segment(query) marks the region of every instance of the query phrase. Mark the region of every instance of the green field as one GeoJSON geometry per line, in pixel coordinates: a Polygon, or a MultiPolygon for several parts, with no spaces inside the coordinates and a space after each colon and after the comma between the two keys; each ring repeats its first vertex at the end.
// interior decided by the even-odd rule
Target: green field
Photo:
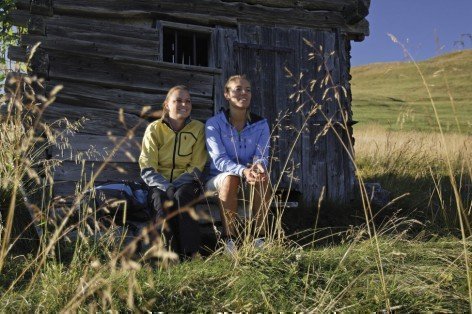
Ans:
{"type": "MultiPolygon", "coordinates": [[[[18,108],[0,117],[0,207],[11,206],[13,215],[0,216],[0,313],[22,312],[143,312],[160,311],[184,313],[191,312],[266,312],[299,311],[319,313],[344,312],[411,312],[472,313],[472,234],[470,222],[472,218],[472,116],[470,79],[472,50],[443,56],[420,64],[431,87],[441,120],[449,134],[423,131],[437,129],[431,103],[417,71],[412,63],[376,64],[353,69],[354,118],[359,121],[355,135],[357,177],[365,182],[376,182],[390,192],[390,203],[384,207],[355,204],[345,208],[321,208],[322,213],[334,218],[325,226],[313,223],[314,228],[291,235],[276,224],[262,249],[255,249],[248,227],[243,233],[238,253],[231,257],[223,253],[222,247],[202,258],[180,264],[167,260],[170,256],[157,237],[146,252],[137,252],[137,242],[121,246],[113,228],[92,229],[86,222],[95,218],[92,210],[76,223],[68,215],[56,222],[47,218],[60,205],[66,213],[68,208],[57,200],[50,204],[45,197],[30,206],[41,220],[42,237],[35,243],[21,228],[28,223],[24,201],[25,183],[38,177],[38,165],[44,166],[49,174],[51,166],[42,159],[45,133],[53,142],[55,138],[49,126],[38,131],[35,121],[22,114],[26,109],[37,109],[35,96],[15,102],[8,98],[8,108],[18,108]],[[68,225],[76,229],[79,235],[75,241],[62,237],[70,231],[68,225]],[[339,213],[357,223],[341,225],[339,213]]],[[[80,192],[74,202],[80,203],[80,192]]]]}
{"type": "MultiPolygon", "coordinates": [[[[438,130],[438,126],[431,101],[426,88],[420,75],[413,62],[396,62],[371,64],[352,68],[352,77],[351,84],[352,88],[354,120],[359,121],[359,127],[372,124],[378,124],[390,130],[409,130],[432,131],[438,130]]],[[[450,132],[472,133],[472,50],[466,50],[440,56],[418,63],[419,67],[423,74],[430,89],[443,129],[450,132]]]]}

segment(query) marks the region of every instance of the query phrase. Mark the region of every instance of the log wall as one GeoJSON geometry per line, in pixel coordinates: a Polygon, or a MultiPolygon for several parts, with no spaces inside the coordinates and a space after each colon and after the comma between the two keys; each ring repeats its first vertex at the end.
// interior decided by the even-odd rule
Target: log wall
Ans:
{"type": "Polygon", "coordinates": [[[28,28],[28,33],[21,37],[20,46],[9,48],[10,60],[24,61],[33,44],[41,42],[40,48],[31,61],[31,72],[46,79],[45,92],[49,92],[57,83],[64,86],[56,101],[46,112],[45,119],[52,121],[64,117],[72,121],[86,120],[83,127],[70,141],[71,149],[52,148],[51,156],[63,160],[63,165],[55,171],[55,194],[73,193],[77,182],[92,175],[106,159],[110,161],[96,181],[139,178],[138,160],[141,137],[149,121],[141,116],[143,107],[149,106],[158,111],[168,89],[175,84],[188,84],[192,94],[194,118],[204,121],[225,105],[223,86],[229,75],[245,72],[253,83],[253,111],[268,118],[274,137],[273,147],[272,180],[281,179],[281,187],[289,187],[302,192],[306,207],[314,207],[321,196],[344,203],[350,200],[354,184],[353,164],[349,161],[352,115],[350,107],[349,64],[350,40],[361,40],[369,33],[366,18],[369,0],[337,0],[297,1],[263,0],[227,1],[217,0],[185,1],[77,0],[31,1],[19,0],[15,11],[9,17],[14,24],[28,28]],[[160,21],[169,25],[187,23],[186,28],[204,29],[210,33],[209,68],[163,62],[160,54],[162,42],[160,21]],[[119,139],[124,139],[123,147],[110,155],[119,139]],[[135,137],[124,141],[131,129],[135,137]],[[289,97],[304,88],[306,92],[289,97]],[[316,104],[316,114],[310,114],[316,104]]]}

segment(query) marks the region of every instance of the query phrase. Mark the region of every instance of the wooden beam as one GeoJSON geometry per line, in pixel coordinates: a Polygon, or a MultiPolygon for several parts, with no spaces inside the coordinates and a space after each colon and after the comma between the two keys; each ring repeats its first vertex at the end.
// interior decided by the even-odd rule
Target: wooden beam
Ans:
{"type": "Polygon", "coordinates": [[[15,0],[15,7],[20,10],[27,10],[29,13],[31,2],[31,0],[15,0]]]}
{"type": "Polygon", "coordinates": [[[28,56],[32,54],[31,59],[29,64],[30,68],[29,75],[36,75],[39,77],[48,79],[49,75],[49,53],[44,49],[40,47],[33,51],[33,46],[28,44],[26,52],[28,56]]]}
{"type": "Polygon", "coordinates": [[[159,68],[173,69],[178,70],[182,70],[191,72],[213,74],[220,74],[222,73],[221,69],[208,67],[181,64],[177,63],[163,62],[160,61],[146,60],[130,57],[125,57],[115,56],[112,60],[122,63],[129,63],[139,65],[149,66],[159,68]]]}
{"type": "MultiPolygon", "coordinates": [[[[79,103],[87,104],[91,100],[111,104],[109,108],[104,106],[102,108],[118,110],[121,106],[126,112],[138,115],[141,113],[143,106],[150,106],[154,109],[161,109],[164,100],[167,92],[157,93],[147,93],[131,90],[131,91],[113,88],[108,88],[97,85],[76,83],[72,82],[60,82],[55,80],[46,83],[46,91],[48,92],[57,85],[63,85],[63,88],[58,95],[59,98],[62,95],[72,97],[76,97],[79,103]]],[[[213,100],[195,95],[190,91],[193,109],[206,109],[211,110],[213,107],[213,100]]]]}
{"type": "Polygon", "coordinates": [[[160,26],[169,27],[175,29],[192,31],[195,32],[206,33],[210,33],[210,34],[215,30],[213,29],[215,28],[196,25],[182,23],[178,23],[167,21],[159,21],[160,26]]]}
{"type": "Polygon", "coordinates": [[[27,24],[28,32],[29,34],[44,35],[46,34],[46,26],[43,18],[38,16],[32,15],[28,20],[28,26],[27,24]]]}
{"type": "Polygon", "coordinates": [[[26,47],[22,46],[9,46],[8,49],[7,56],[8,54],[8,59],[18,62],[26,62],[27,58],[27,54],[26,47]]]}
{"type": "Polygon", "coordinates": [[[297,0],[244,0],[240,1],[230,0],[222,0],[225,2],[235,2],[233,3],[241,2],[249,4],[255,4],[269,7],[280,8],[300,8],[306,10],[319,10],[334,11],[343,12],[346,8],[346,7],[354,5],[357,1],[357,0],[297,0]]]}
{"type": "MultiPolygon", "coordinates": [[[[41,41],[41,47],[50,50],[54,50],[74,53],[78,52],[83,52],[88,54],[92,54],[97,56],[110,57],[118,55],[125,56],[132,56],[138,60],[147,59],[154,60],[158,58],[157,42],[154,48],[149,48],[134,44],[132,42],[128,44],[113,44],[109,43],[105,44],[98,40],[94,41],[80,40],[48,34],[48,36],[42,36],[26,34],[21,36],[21,45],[33,45],[41,41]]],[[[71,32],[71,36],[73,36],[73,32],[71,32]]]]}
{"type": "Polygon", "coordinates": [[[105,136],[109,134],[117,136],[126,136],[130,130],[134,129],[134,134],[139,135],[143,135],[148,123],[146,120],[134,115],[126,113],[123,113],[121,121],[119,111],[102,109],[98,108],[82,107],[75,106],[62,103],[56,101],[45,110],[43,114],[44,121],[50,123],[57,123],[56,121],[66,118],[70,123],[82,121],[82,125],[78,130],[79,133],[105,136]]]}
{"type": "Polygon", "coordinates": [[[348,12],[347,10],[345,15],[347,24],[354,24],[360,21],[366,17],[368,15],[369,11],[370,4],[370,0],[357,0],[356,5],[352,7],[351,7],[348,12]]]}
{"type": "Polygon", "coordinates": [[[203,97],[212,98],[213,92],[213,75],[193,72],[176,68],[173,69],[161,68],[159,63],[150,63],[146,66],[123,62],[117,63],[114,59],[110,58],[97,57],[92,55],[64,53],[50,51],[51,62],[49,72],[50,78],[60,81],[66,80],[77,82],[88,83],[127,90],[147,92],[166,92],[170,87],[181,84],[185,84],[192,90],[193,94],[203,97]]]}
{"type": "Polygon", "coordinates": [[[184,20],[186,15],[199,14],[206,18],[202,19],[202,24],[208,21],[208,16],[215,17],[223,17],[236,19],[240,21],[277,25],[296,25],[308,27],[328,27],[345,26],[344,18],[341,12],[331,11],[310,11],[299,7],[291,8],[281,8],[269,7],[261,5],[254,5],[241,2],[234,3],[212,0],[200,0],[196,2],[168,0],[162,0],[157,2],[122,0],[117,0],[112,2],[105,0],[96,0],[92,2],[84,0],[54,0],[54,10],[60,14],[112,17],[157,17],[163,14],[172,14],[177,18],[182,17],[184,20]]]}
{"type": "Polygon", "coordinates": [[[362,20],[353,25],[349,25],[341,31],[348,36],[348,39],[353,40],[359,42],[364,40],[365,36],[369,36],[370,32],[369,27],[369,23],[366,19],[362,19],[362,20]]]}
{"type": "Polygon", "coordinates": [[[28,26],[28,22],[31,15],[29,12],[22,10],[12,10],[7,14],[6,19],[8,22],[16,26],[22,27],[26,27],[28,26]]]}
{"type": "Polygon", "coordinates": [[[31,0],[30,7],[30,13],[38,15],[52,16],[53,14],[53,7],[52,0],[31,0]]]}
{"type": "Polygon", "coordinates": [[[132,138],[116,136],[103,136],[84,134],[77,134],[67,138],[67,142],[65,141],[53,146],[50,152],[52,158],[67,161],[85,160],[86,161],[98,161],[102,162],[109,158],[111,162],[117,163],[124,162],[130,162],[134,163],[138,161],[141,150],[142,137],[134,137],[132,138]],[[112,151],[114,153],[111,157],[112,151]]]}

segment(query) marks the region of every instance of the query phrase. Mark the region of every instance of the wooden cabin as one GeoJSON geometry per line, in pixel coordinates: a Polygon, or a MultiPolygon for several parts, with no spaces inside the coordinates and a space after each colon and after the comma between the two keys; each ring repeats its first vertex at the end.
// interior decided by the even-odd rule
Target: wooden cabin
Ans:
{"type": "Polygon", "coordinates": [[[152,106],[152,110],[159,110],[167,90],[173,85],[182,84],[189,86],[193,102],[193,117],[204,121],[224,107],[223,86],[228,77],[235,74],[246,74],[253,84],[252,111],[268,118],[274,137],[272,144],[272,180],[282,177],[280,187],[300,192],[306,208],[316,207],[322,194],[324,199],[339,203],[349,203],[353,196],[356,181],[351,160],[352,119],[350,85],[350,41],[362,41],[370,30],[366,18],[371,0],[201,0],[195,1],[163,0],[16,0],[16,8],[9,17],[13,24],[28,28],[18,46],[9,48],[9,59],[17,61],[25,61],[27,53],[35,43],[42,42],[31,63],[31,72],[45,79],[46,94],[58,83],[64,86],[55,103],[48,108],[44,117],[50,121],[65,117],[71,122],[86,118],[81,129],[69,139],[72,149],[61,150],[59,146],[50,150],[50,157],[63,159],[62,166],[56,169],[54,191],[56,195],[74,194],[78,180],[88,180],[106,159],[110,161],[95,181],[139,179],[138,159],[141,139],[149,120],[141,114],[144,106],[152,106]],[[124,144],[111,156],[112,148],[121,140],[124,144]],[[134,138],[126,138],[131,129],[134,138]],[[312,111],[316,103],[318,110],[312,111]]]}

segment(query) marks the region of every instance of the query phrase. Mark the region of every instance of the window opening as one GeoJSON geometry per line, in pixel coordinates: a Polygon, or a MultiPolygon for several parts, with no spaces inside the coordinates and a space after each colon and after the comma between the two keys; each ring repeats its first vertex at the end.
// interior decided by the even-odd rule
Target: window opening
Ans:
{"type": "Polygon", "coordinates": [[[168,27],[163,27],[163,61],[167,62],[208,67],[209,63],[210,34],[177,29],[168,27]]]}

